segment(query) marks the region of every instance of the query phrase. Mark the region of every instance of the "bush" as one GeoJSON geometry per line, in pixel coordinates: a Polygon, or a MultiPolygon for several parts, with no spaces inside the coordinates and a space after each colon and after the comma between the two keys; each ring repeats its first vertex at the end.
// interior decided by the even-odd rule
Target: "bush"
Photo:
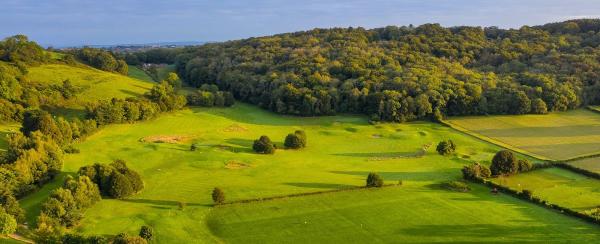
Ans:
{"type": "Polygon", "coordinates": [[[492,175],[490,169],[485,166],[478,163],[474,163],[476,164],[464,166],[462,170],[463,178],[468,180],[480,178],[488,178],[492,175]]]}
{"type": "Polygon", "coordinates": [[[0,235],[6,235],[14,233],[16,231],[17,225],[16,219],[11,215],[5,212],[3,208],[0,208],[0,235]]]}
{"type": "Polygon", "coordinates": [[[265,154],[273,154],[275,151],[275,147],[268,136],[262,135],[259,139],[254,141],[253,146],[253,150],[258,153],[265,154]]]}
{"type": "Polygon", "coordinates": [[[382,187],[384,183],[384,182],[381,176],[380,176],[376,173],[369,173],[369,174],[366,181],[366,187],[382,187]]]}
{"type": "Polygon", "coordinates": [[[223,191],[219,188],[215,187],[212,192],[212,198],[214,203],[217,204],[223,204],[225,201],[225,196],[223,191]]]}
{"type": "Polygon", "coordinates": [[[442,141],[437,145],[436,150],[440,155],[449,155],[452,153],[456,150],[456,146],[451,139],[446,141],[442,141]]]}
{"type": "Polygon", "coordinates": [[[449,190],[463,192],[467,192],[471,190],[469,186],[469,185],[464,182],[460,181],[450,181],[442,183],[442,187],[449,190]]]}
{"type": "Polygon", "coordinates": [[[285,139],[284,144],[285,148],[297,149],[301,148],[306,147],[307,141],[305,132],[301,130],[298,130],[293,133],[288,134],[285,139]]]}
{"type": "Polygon", "coordinates": [[[130,236],[125,233],[119,233],[114,239],[112,243],[115,244],[145,244],[147,243],[146,239],[143,238],[139,236],[130,236]]]}
{"type": "Polygon", "coordinates": [[[512,174],[517,172],[519,168],[518,163],[513,153],[507,150],[500,151],[493,157],[491,166],[490,168],[492,175],[496,176],[503,174],[512,174]]]}
{"type": "Polygon", "coordinates": [[[136,172],[128,168],[125,162],[121,160],[114,160],[116,161],[108,165],[102,164],[96,164],[89,166],[85,166],[79,169],[79,175],[83,175],[87,176],[97,184],[102,194],[106,196],[119,199],[124,198],[143,190],[144,186],[140,175],[136,172]]]}
{"type": "Polygon", "coordinates": [[[139,236],[148,241],[152,240],[153,238],[153,234],[154,232],[152,227],[148,226],[142,226],[140,230],[139,236]]]}
{"type": "Polygon", "coordinates": [[[190,149],[191,151],[195,151],[199,148],[198,147],[197,143],[192,143],[190,149]]]}
{"type": "Polygon", "coordinates": [[[533,198],[533,192],[529,190],[525,189],[521,192],[521,194],[525,199],[530,200],[533,198]]]}
{"type": "Polygon", "coordinates": [[[519,159],[521,160],[518,160],[518,171],[521,172],[525,172],[529,171],[534,168],[533,167],[532,163],[527,160],[523,159],[519,159]]]}

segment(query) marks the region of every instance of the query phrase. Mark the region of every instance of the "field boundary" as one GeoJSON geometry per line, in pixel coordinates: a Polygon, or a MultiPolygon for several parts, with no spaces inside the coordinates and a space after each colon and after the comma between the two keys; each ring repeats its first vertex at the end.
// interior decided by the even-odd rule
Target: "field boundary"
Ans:
{"type": "Polygon", "coordinates": [[[376,189],[386,187],[391,187],[402,186],[399,184],[385,184],[380,187],[374,187],[358,186],[345,188],[328,190],[293,194],[283,195],[268,197],[257,198],[237,200],[214,205],[215,207],[229,205],[244,204],[256,202],[260,202],[276,200],[290,198],[294,198],[308,196],[326,194],[331,193],[351,191],[355,191],[369,189],[376,189]]]}

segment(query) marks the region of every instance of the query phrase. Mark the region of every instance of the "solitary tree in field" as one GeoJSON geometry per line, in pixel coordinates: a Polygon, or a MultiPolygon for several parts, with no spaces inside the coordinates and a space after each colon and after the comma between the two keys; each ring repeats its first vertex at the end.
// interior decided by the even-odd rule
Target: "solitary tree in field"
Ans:
{"type": "Polygon", "coordinates": [[[490,168],[492,175],[511,174],[518,172],[518,164],[517,160],[512,152],[506,150],[502,150],[497,153],[493,158],[490,168]]]}
{"type": "Polygon", "coordinates": [[[153,232],[154,232],[152,227],[148,226],[142,226],[140,230],[139,236],[148,241],[152,240],[153,238],[153,232]]]}
{"type": "Polygon", "coordinates": [[[366,181],[366,186],[369,187],[379,187],[383,186],[384,183],[383,178],[376,173],[369,173],[369,174],[366,181]]]}
{"type": "Polygon", "coordinates": [[[275,151],[275,147],[268,136],[262,135],[259,139],[254,141],[253,146],[253,150],[258,153],[267,154],[273,154],[275,151]]]}
{"type": "Polygon", "coordinates": [[[225,196],[223,191],[219,188],[215,187],[212,192],[212,198],[215,204],[223,204],[225,201],[225,196]]]}
{"type": "Polygon", "coordinates": [[[452,153],[456,150],[456,146],[452,140],[448,140],[446,141],[442,141],[437,145],[436,150],[440,155],[448,155],[452,153]]]}

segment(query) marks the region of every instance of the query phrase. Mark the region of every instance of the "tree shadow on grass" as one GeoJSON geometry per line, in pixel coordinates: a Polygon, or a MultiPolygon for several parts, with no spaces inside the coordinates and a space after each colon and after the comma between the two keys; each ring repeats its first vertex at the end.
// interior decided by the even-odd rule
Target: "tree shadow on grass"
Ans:
{"type": "MultiPolygon", "coordinates": [[[[128,202],[133,203],[139,203],[152,205],[163,206],[171,206],[178,207],[181,201],[161,200],[141,199],[121,199],[120,201],[128,202]]],[[[209,207],[214,205],[211,204],[191,203],[183,202],[187,206],[205,206],[209,207]]]]}
{"type": "MultiPolygon", "coordinates": [[[[395,181],[399,180],[418,181],[436,181],[453,179],[457,179],[460,175],[460,171],[454,169],[448,168],[450,169],[442,169],[434,171],[410,172],[381,172],[373,171],[378,174],[386,181],[395,181]]],[[[330,173],[350,175],[359,176],[366,178],[370,172],[368,171],[330,171],[330,173]]]]}
{"type": "Polygon", "coordinates": [[[409,157],[414,155],[416,153],[413,151],[411,152],[383,152],[363,153],[340,153],[330,154],[333,155],[337,156],[358,157],[379,158],[383,158],[404,157],[409,157]]]}
{"type": "Polygon", "coordinates": [[[316,183],[296,182],[290,182],[288,183],[283,183],[286,185],[298,187],[313,188],[333,189],[339,189],[352,188],[357,187],[353,185],[343,184],[321,183],[316,183]]]}

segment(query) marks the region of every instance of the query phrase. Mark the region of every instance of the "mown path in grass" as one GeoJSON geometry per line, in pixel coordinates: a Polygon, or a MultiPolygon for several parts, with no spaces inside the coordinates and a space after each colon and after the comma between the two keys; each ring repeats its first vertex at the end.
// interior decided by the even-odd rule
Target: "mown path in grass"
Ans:
{"type": "Polygon", "coordinates": [[[404,186],[336,193],[221,207],[214,209],[209,216],[208,223],[214,233],[228,243],[322,243],[326,242],[341,243],[411,243],[415,242],[434,243],[477,243],[500,242],[514,243],[533,242],[542,243],[563,242],[590,243],[600,238],[599,227],[553,212],[503,194],[496,195],[490,194],[488,188],[472,184],[473,190],[468,193],[460,193],[441,190],[434,187],[404,186]]]}
{"type": "MultiPolygon", "coordinates": [[[[368,172],[379,172],[389,184],[402,180],[405,187],[416,197],[402,202],[421,215],[430,215],[429,211],[421,211],[421,204],[436,196],[443,197],[447,192],[440,189],[431,189],[431,185],[442,181],[459,179],[461,166],[475,162],[489,163],[491,158],[501,148],[459,133],[448,127],[426,122],[370,125],[363,116],[339,116],[304,118],[276,115],[246,104],[237,104],[231,108],[194,108],[167,114],[155,120],[131,125],[110,125],[76,145],[82,153],[67,155],[63,174],[73,174],[82,166],[98,162],[108,163],[115,159],[124,159],[133,168],[141,173],[146,187],[141,193],[125,200],[103,200],[87,211],[85,218],[75,231],[86,234],[114,235],[120,232],[137,233],[141,225],[153,225],[158,243],[178,243],[195,241],[218,242],[227,238],[220,234],[215,235],[206,224],[207,219],[214,217],[210,192],[215,187],[223,188],[228,201],[346,188],[363,185],[368,172]],[[268,135],[280,148],[286,135],[298,129],[304,129],[308,136],[308,147],[302,150],[279,150],[273,155],[259,155],[251,152],[252,141],[263,135],[268,135]],[[451,138],[458,146],[457,154],[445,157],[435,153],[435,143],[451,138]],[[430,145],[422,158],[414,155],[425,145],[430,145]],[[199,146],[197,151],[189,151],[193,142],[199,146]],[[187,206],[181,211],[178,206],[181,201],[187,206]]],[[[40,203],[57,184],[52,184],[21,202],[29,212],[28,220],[32,222],[40,203]]],[[[443,211],[459,211],[452,218],[464,219],[465,226],[471,222],[467,214],[472,206],[458,201],[443,211]]],[[[583,238],[591,226],[568,220],[561,228],[582,227],[582,232],[574,232],[574,237],[583,238]]],[[[497,207],[504,211],[512,211],[502,201],[489,205],[496,197],[480,202],[481,208],[497,207]]],[[[550,218],[564,218],[560,214],[534,207],[530,207],[550,218]]],[[[489,220],[490,229],[502,230],[506,221],[489,220]]],[[[372,209],[372,215],[380,215],[392,209],[379,210],[376,204],[372,209]]],[[[352,233],[360,230],[348,227],[346,240],[351,241],[352,233]]],[[[458,237],[448,233],[444,240],[451,241],[458,237]]],[[[348,215],[350,219],[362,219],[361,215],[348,215]]],[[[529,220],[533,223],[542,223],[544,218],[529,220]]],[[[408,239],[412,234],[407,232],[398,234],[408,239]]],[[[277,216],[264,215],[264,219],[276,219],[277,216]]],[[[478,194],[485,195],[485,190],[480,188],[478,194]]],[[[449,216],[439,216],[442,222],[449,216]]],[[[414,224],[413,228],[425,227],[414,224]]],[[[254,228],[249,224],[243,228],[254,228]]]]}
{"type": "Polygon", "coordinates": [[[504,115],[452,117],[447,122],[470,131],[486,140],[492,140],[538,155],[555,160],[563,160],[586,155],[600,153],[600,114],[584,109],[552,113],[545,115],[504,115]]]}

